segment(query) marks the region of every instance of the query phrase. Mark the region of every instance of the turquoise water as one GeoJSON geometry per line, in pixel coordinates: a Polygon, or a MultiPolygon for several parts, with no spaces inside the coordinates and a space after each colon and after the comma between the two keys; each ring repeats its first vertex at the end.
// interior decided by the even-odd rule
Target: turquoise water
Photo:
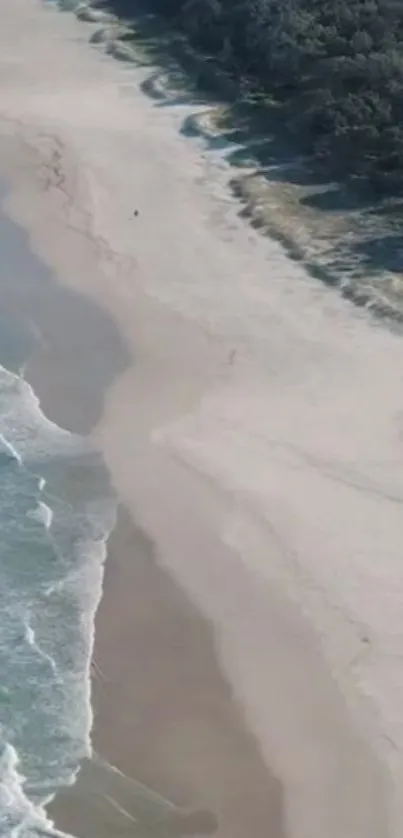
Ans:
{"type": "Polygon", "coordinates": [[[46,831],[46,821],[41,807],[59,786],[71,782],[82,758],[90,752],[91,711],[89,689],[89,665],[92,644],[94,612],[101,592],[102,566],[105,555],[105,540],[114,522],[114,502],[109,493],[102,464],[84,441],[48,422],[41,412],[32,390],[20,377],[0,368],[0,790],[0,834],[23,838],[46,831]]]}
{"type": "MultiPolygon", "coordinates": [[[[30,385],[23,379],[26,362],[38,341],[38,322],[43,333],[45,321],[51,319],[55,335],[60,333],[60,340],[80,340],[80,329],[71,334],[71,322],[61,329],[62,319],[81,316],[84,324],[86,308],[53,285],[48,271],[30,252],[23,232],[0,214],[0,674],[0,837],[29,838],[54,833],[43,807],[60,786],[71,784],[84,757],[90,754],[91,707],[90,702],[90,666],[95,611],[100,597],[107,538],[115,520],[115,502],[103,462],[88,440],[47,420],[30,385]]],[[[88,389],[92,399],[96,370],[88,389]]],[[[96,382],[101,402],[101,377],[96,382]]],[[[88,373],[83,351],[83,375],[88,373]]]]}

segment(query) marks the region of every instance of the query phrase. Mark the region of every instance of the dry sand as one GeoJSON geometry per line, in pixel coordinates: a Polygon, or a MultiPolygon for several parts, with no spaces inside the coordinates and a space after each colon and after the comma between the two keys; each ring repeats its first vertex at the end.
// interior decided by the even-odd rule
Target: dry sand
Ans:
{"type": "MultiPolygon", "coordinates": [[[[99,611],[96,659],[107,670],[105,687],[96,691],[95,747],[124,770],[184,807],[206,808],[219,814],[219,838],[280,834],[282,796],[287,834],[293,838],[396,838],[401,833],[403,766],[403,517],[401,339],[307,277],[277,246],[244,225],[226,188],[226,167],[178,133],[190,106],[160,109],[139,89],[149,70],[120,65],[87,44],[92,27],[33,0],[3,0],[0,38],[1,130],[5,137],[1,165],[14,184],[7,211],[30,232],[32,245],[63,282],[108,310],[125,342],[125,371],[111,380],[93,436],[104,453],[116,490],[132,521],[118,528],[108,567],[107,594],[99,611]],[[153,614],[167,615],[148,624],[148,607],[141,613],[137,584],[153,614]],[[183,651],[175,648],[183,633],[183,651]]],[[[61,805],[60,822],[73,824],[74,807],[61,805]]],[[[81,399],[71,374],[66,394],[81,399]]],[[[99,342],[94,328],[93,353],[99,342]]]]}

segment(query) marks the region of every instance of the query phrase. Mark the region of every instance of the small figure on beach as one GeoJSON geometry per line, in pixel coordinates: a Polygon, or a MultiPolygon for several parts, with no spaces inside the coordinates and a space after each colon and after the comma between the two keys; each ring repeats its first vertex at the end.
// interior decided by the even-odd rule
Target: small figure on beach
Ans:
{"type": "Polygon", "coordinates": [[[136,217],[138,217],[139,213],[138,209],[135,209],[133,212],[133,216],[136,217]]]}

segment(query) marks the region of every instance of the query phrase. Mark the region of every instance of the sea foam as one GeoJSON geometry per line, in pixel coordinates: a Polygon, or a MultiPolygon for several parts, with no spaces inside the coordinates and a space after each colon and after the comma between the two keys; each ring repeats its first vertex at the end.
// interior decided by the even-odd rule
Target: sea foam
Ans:
{"type": "Polygon", "coordinates": [[[62,834],[55,831],[44,810],[45,803],[62,787],[72,783],[84,757],[91,755],[91,734],[92,719],[90,673],[94,636],[94,617],[102,592],[103,566],[106,555],[106,541],[115,521],[115,503],[101,458],[86,440],[59,427],[43,414],[38,398],[29,384],[17,375],[0,367],[0,662],[2,677],[0,700],[0,836],[27,838],[47,834],[62,834]]]}

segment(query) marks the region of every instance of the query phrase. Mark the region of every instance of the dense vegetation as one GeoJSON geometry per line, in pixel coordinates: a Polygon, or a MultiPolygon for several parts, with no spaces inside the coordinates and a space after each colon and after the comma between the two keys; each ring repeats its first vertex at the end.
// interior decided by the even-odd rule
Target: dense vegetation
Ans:
{"type": "Polygon", "coordinates": [[[275,95],[283,103],[288,125],[339,178],[350,178],[379,192],[403,192],[403,0],[153,0],[153,7],[173,18],[174,22],[186,31],[194,44],[220,60],[233,75],[253,79],[262,90],[275,95]]]}

